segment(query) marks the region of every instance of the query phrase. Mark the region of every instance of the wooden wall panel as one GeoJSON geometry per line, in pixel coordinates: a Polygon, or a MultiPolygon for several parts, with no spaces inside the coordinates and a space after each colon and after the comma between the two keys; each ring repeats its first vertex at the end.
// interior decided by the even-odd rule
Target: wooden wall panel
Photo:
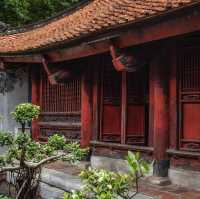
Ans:
{"type": "Polygon", "coordinates": [[[145,124],[145,109],[143,105],[130,105],[128,106],[127,127],[127,135],[140,135],[144,136],[145,124]]]}
{"type": "Polygon", "coordinates": [[[121,110],[119,106],[105,105],[104,104],[103,115],[103,130],[104,134],[109,134],[120,135],[121,127],[121,110]]]}
{"type": "MultiPolygon", "coordinates": [[[[200,46],[185,46],[180,52],[178,57],[179,77],[179,110],[180,108],[179,115],[179,148],[185,150],[200,151],[200,124],[199,120],[200,116],[200,46]]],[[[195,45],[195,43],[192,44],[195,45]]]]}
{"type": "Polygon", "coordinates": [[[192,103],[187,103],[189,104],[183,104],[183,139],[195,140],[200,140],[200,103],[196,104],[192,103]]]}
{"type": "Polygon", "coordinates": [[[121,103],[121,73],[117,72],[112,65],[111,59],[105,57],[104,60],[105,58],[102,74],[102,90],[101,121],[101,139],[102,141],[111,142],[121,142],[121,103]]]}

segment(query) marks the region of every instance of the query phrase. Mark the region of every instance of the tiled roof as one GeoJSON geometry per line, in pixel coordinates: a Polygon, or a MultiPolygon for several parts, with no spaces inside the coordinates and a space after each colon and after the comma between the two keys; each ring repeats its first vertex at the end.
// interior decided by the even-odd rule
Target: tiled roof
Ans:
{"type": "Polygon", "coordinates": [[[34,50],[46,47],[56,44],[59,42],[66,42],[66,43],[79,38],[85,36],[110,28],[135,21],[150,16],[156,15],[171,9],[186,5],[196,0],[94,0],[75,10],[69,14],[62,17],[56,20],[53,20],[41,26],[36,26],[31,29],[25,30],[21,32],[10,34],[0,36],[0,53],[20,53],[32,50],[34,50]]]}

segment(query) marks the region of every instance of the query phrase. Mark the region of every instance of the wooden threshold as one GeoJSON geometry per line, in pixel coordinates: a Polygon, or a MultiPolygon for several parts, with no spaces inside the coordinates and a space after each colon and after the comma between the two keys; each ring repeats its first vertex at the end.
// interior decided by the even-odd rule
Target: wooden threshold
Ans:
{"type": "Polygon", "coordinates": [[[126,150],[137,151],[142,152],[153,153],[154,149],[153,147],[142,146],[132,145],[123,144],[115,143],[102,142],[98,141],[92,141],[90,142],[91,146],[96,147],[102,147],[115,149],[126,150]]]}
{"type": "Polygon", "coordinates": [[[190,158],[200,158],[200,152],[185,151],[181,150],[172,149],[168,149],[167,152],[170,156],[177,156],[187,158],[185,157],[190,158]]]}

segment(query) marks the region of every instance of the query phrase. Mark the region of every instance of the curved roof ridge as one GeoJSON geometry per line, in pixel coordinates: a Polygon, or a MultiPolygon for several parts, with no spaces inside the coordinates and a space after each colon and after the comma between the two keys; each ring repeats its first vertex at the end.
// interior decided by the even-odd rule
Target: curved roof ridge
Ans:
{"type": "Polygon", "coordinates": [[[109,29],[109,30],[142,20],[148,17],[158,16],[159,15],[175,9],[189,5],[196,2],[200,3],[200,0],[90,0],[82,4],[76,9],[61,16],[63,17],[56,18],[43,25],[36,25],[32,29],[30,28],[25,31],[12,33],[5,35],[0,35],[0,54],[18,54],[36,51],[47,48],[49,48],[49,46],[53,47],[61,43],[65,43],[66,44],[70,42],[90,35],[99,33],[109,29]]]}

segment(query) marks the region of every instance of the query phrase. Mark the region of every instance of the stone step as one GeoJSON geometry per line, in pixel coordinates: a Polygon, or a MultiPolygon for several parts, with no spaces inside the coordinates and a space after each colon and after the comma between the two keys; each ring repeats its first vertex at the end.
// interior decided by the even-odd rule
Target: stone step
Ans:
{"type": "MultiPolygon", "coordinates": [[[[42,170],[41,181],[39,191],[40,191],[40,195],[42,198],[43,199],[59,199],[63,196],[64,192],[70,192],[73,190],[80,190],[82,185],[80,178],[77,176],[58,171],[51,169],[45,168],[42,170]]],[[[154,199],[151,197],[140,193],[133,199],[154,199]]]]}

